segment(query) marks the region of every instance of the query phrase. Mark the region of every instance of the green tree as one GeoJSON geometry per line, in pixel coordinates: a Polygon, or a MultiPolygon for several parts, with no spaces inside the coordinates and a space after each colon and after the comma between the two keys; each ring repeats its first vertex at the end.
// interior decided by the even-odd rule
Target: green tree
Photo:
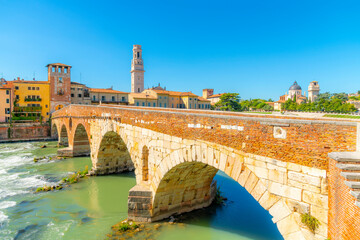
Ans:
{"type": "Polygon", "coordinates": [[[237,93],[224,93],[220,98],[219,103],[218,101],[215,105],[216,108],[220,108],[220,110],[227,111],[241,111],[241,105],[239,104],[240,98],[239,94],[237,93]]]}

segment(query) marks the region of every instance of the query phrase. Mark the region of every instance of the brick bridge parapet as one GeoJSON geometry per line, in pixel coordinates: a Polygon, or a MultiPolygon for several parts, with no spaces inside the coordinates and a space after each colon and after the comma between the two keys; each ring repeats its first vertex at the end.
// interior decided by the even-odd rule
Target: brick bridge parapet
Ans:
{"type": "Polygon", "coordinates": [[[135,170],[136,186],[129,192],[129,218],[138,221],[156,221],[178,213],[186,212],[209,205],[214,197],[216,188],[213,178],[218,170],[223,171],[247,190],[273,217],[274,222],[285,239],[324,239],[328,238],[329,209],[328,198],[329,152],[355,152],[358,144],[358,123],[354,122],[280,116],[256,115],[198,110],[176,110],[170,109],[102,106],[71,105],[53,113],[52,117],[53,127],[59,135],[59,143],[69,147],[59,150],[59,154],[70,156],[90,155],[93,163],[92,170],[93,174],[107,174],[135,170]],[[305,213],[309,213],[321,222],[319,229],[314,234],[301,223],[301,216],[305,213]]]}

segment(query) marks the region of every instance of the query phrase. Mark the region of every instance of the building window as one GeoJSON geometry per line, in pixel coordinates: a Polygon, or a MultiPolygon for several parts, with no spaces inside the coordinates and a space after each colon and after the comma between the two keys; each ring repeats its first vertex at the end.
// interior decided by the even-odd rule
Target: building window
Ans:
{"type": "Polygon", "coordinates": [[[71,88],[71,90],[75,90],[75,88],[71,88]]]}
{"type": "Polygon", "coordinates": [[[28,90],[31,90],[31,87],[28,87],[28,90]]]}
{"type": "Polygon", "coordinates": [[[150,106],[150,101],[148,104],[149,108],[150,106]]]}
{"type": "Polygon", "coordinates": [[[68,68],[66,67],[64,67],[64,73],[68,73],[68,68]]]}
{"type": "Polygon", "coordinates": [[[122,101],[125,102],[125,97],[122,97],[122,101]]]}
{"type": "Polygon", "coordinates": [[[45,113],[48,115],[49,115],[49,112],[45,113]]]}
{"type": "Polygon", "coordinates": [[[16,99],[19,99],[19,95],[16,95],[16,99]]]}
{"type": "Polygon", "coordinates": [[[82,94],[78,94],[78,97],[81,98],[82,96],[82,94]]]}
{"type": "Polygon", "coordinates": [[[162,105],[163,104],[159,103],[159,107],[162,107],[162,105]]]}
{"type": "Polygon", "coordinates": [[[174,104],[172,104],[172,108],[174,108],[174,104]]]}
{"type": "Polygon", "coordinates": [[[189,104],[189,108],[191,109],[191,104],[189,104]]]}
{"type": "Polygon", "coordinates": [[[6,90],[6,94],[9,95],[10,93],[10,91],[8,90],[6,90]]]}
{"type": "Polygon", "coordinates": [[[39,90],[39,87],[36,87],[36,90],[39,90]]]}
{"type": "Polygon", "coordinates": [[[174,100],[174,98],[171,99],[174,100]]]}
{"type": "Polygon", "coordinates": [[[35,87],[32,87],[32,90],[35,90],[35,87]]]}
{"type": "Polygon", "coordinates": [[[156,103],[154,101],[153,106],[154,107],[156,107],[156,103]]]}
{"type": "Polygon", "coordinates": [[[71,97],[74,97],[74,94],[71,94],[71,97]]]}
{"type": "Polygon", "coordinates": [[[140,56],[140,53],[138,51],[137,53],[137,58],[141,57],[140,56]]]}
{"type": "Polygon", "coordinates": [[[137,102],[136,105],[139,106],[139,102],[137,102]]]}
{"type": "Polygon", "coordinates": [[[105,96],[102,96],[101,100],[102,98],[102,101],[106,101],[106,100],[105,96]]]}
{"type": "Polygon", "coordinates": [[[55,72],[56,68],[54,67],[52,67],[52,72],[55,72]]]}
{"type": "Polygon", "coordinates": [[[8,99],[6,99],[6,103],[10,103],[10,100],[8,99]]]}
{"type": "Polygon", "coordinates": [[[166,96],[163,98],[166,99],[166,96]]]}
{"type": "Polygon", "coordinates": [[[115,102],[115,96],[112,96],[112,101],[115,102]]]}
{"type": "Polygon", "coordinates": [[[58,79],[60,84],[61,83],[63,82],[62,77],[59,77],[58,79]]]}
{"type": "Polygon", "coordinates": [[[166,103],[164,103],[164,107],[166,108],[166,103]]]}
{"type": "Polygon", "coordinates": [[[138,88],[138,92],[140,92],[140,88],[138,88]]]}
{"type": "Polygon", "coordinates": [[[146,103],[142,102],[142,106],[145,106],[145,104],[146,103]]]}
{"type": "Polygon", "coordinates": [[[179,105],[177,103],[176,108],[179,108],[179,105]]]}
{"type": "Polygon", "coordinates": [[[48,108],[48,105],[45,105],[46,108],[48,108]]]}
{"type": "Polygon", "coordinates": [[[160,97],[159,95],[159,99],[162,99],[161,95],[160,97]]]}
{"type": "Polygon", "coordinates": [[[19,87],[17,86],[15,86],[15,90],[19,90],[19,87]]]}
{"type": "Polygon", "coordinates": [[[96,96],[93,96],[93,101],[96,101],[96,96]]]}
{"type": "Polygon", "coordinates": [[[58,67],[58,73],[61,73],[62,71],[62,67],[58,67]]]}

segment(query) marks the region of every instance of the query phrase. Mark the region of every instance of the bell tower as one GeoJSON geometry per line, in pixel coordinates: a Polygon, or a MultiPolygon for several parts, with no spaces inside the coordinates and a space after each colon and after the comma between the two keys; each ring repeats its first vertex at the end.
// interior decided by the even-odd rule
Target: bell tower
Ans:
{"type": "Polygon", "coordinates": [[[308,99],[312,102],[313,102],[318,98],[320,89],[319,85],[317,81],[314,81],[310,82],[308,89],[308,99]]]}
{"type": "Polygon", "coordinates": [[[142,52],[141,45],[133,45],[133,58],[131,64],[131,92],[134,93],[139,93],[143,91],[144,89],[144,68],[142,56],[142,52]]]}
{"type": "Polygon", "coordinates": [[[70,89],[71,81],[71,76],[70,74],[71,66],[59,63],[52,63],[45,66],[48,68],[48,81],[50,85],[50,113],[60,109],[65,106],[71,104],[71,87],[70,89]]]}

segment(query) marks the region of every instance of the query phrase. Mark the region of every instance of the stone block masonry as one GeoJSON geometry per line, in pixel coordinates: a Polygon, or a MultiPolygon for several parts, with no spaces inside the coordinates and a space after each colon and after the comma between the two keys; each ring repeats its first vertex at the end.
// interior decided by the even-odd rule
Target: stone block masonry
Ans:
{"type": "Polygon", "coordinates": [[[235,113],[214,112],[210,111],[180,110],[100,106],[80,106],[72,105],[55,112],[53,116],[54,127],[59,133],[59,141],[68,147],[73,153],[84,152],[87,142],[93,164],[92,170],[93,174],[107,174],[135,169],[136,186],[130,190],[128,202],[128,218],[140,221],[156,221],[178,213],[189,211],[209,205],[215,195],[216,188],[213,178],[218,170],[223,171],[245,188],[264,209],[268,210],[284,239],[326,239],[329,235],[327,225],[333,220],[329,218],[332,207],[329,201],[328,177],[330,173],[328,153],[335,151],[356,151],[357,124],[352,122],[305,119],[267,116],[261,117],[235,113]],[[303,213],[309,213],[320,221],[320,227],[313,233],[300,221],[303,213]]]}

